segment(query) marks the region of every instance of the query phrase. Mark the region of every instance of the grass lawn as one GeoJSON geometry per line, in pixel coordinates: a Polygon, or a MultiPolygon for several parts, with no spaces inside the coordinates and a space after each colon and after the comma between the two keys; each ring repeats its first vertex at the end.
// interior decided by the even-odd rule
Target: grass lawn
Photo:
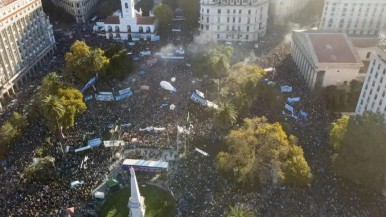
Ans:
{"type": "MultiPolygon", "coordinates": [[[[145,197],[145,202],[146,208],[145,217],[175,217],[175,202],[172,196],[167,192],[159,188],[152,186],[148,185],[145,187],[140,187],[140,191],[141,195],[145,197]]],[[[115,192],[108,196],[105,202],[100,211],[100,217],[128,217],[129,211],[127,206],[130,195],[130,186],[119,190],[115,192]]]]}

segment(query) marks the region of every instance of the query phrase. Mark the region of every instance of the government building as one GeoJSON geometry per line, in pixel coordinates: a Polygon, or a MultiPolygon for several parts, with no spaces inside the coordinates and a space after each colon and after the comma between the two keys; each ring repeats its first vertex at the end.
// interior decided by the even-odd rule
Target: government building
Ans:
{"type": "Polygon", "coordinates": [[[325,2],[322,17],[319,28],[321,30],[327,30],[347,33],[349,35],[376,36],[386,27],[386,0],[325,0],[325,2]]]}
{"type": "Polygon", "coordinates": [[[106,32],[106,38],[108,39],[133,40],[137,40],[141,39],[148,40],[154,40],[157,36],[155,35],[156,25],[156,18],[152,14],[150,10],[150,16],[142,16],[142,12],[138,12],[134,7],[135,1],[133,0],[121,0],[121,11],[118,15],[110,16],[105,19],[103,28],[106,32]]]}
{"type": "Polygon", "coordinates": [[[294,31],[292,34],[291,55],[299,70],[299,72],[306,82],[310,89],[316,89],[331,85],[340,85],[348,83],[352,80],[357,79],[363,79],[366,74],[359,72],[364,65],[347,35],[348,34],[343,33],[316,31],[294,31]]]}
{"type": "Polygon", "coordinates": [[[52,0],[54,4],[60,7],[61,7],[68,13],[74,17],[77,23],[81,23],[85,22],[92,16],[95,11],[96,4],[98,3],[98,0],[52,0]]]}
{"type": "Polygon", "coordinates": [[[52,27],[47,16],[43,13],[42,5],[40,0],[0,0],[0,88],[0,111],[5,98],[10,96],[26,82],[28,78],[37,73],[38,68],[54,54],[55,44],[52,27]]]}
{"type": "Polygon", "coordinates": [[[246,42],[253,42],[266,35],[268,12],[268,0],[201,0],[200,3],[199,32],[199,36],[195,37],[196,42],[203,43],[210,41],[246,42]]]}

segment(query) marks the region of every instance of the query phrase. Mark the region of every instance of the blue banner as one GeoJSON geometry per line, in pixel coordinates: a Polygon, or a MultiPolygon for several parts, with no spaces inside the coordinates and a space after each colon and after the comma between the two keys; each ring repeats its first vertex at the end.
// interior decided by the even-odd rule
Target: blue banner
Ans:
{"type": "Polygon", "coordinates": [[[102,140],[100,138],[96,138],[96,139],[89,140],[88,142],[88,146],[91,148],[99,146],[102,144],[102,140]]]}
{"type": "Polygon", "coordinates": [[[116,95],[115,97],[115,101],[118,101],[126,98],[132,95],[132,92],[131,91],[120,95],[116,95]]]}
{"type": "Polygon", "coordinates": [[[84,97],[84,101],[88,101],[93,99],[93,95],[89,95],[84,97]]]}
{"type": "Polygon", "coordinates": [[[207,104],[207,101],[203,98],[197,94],[196,93],[192,93],[191,97],[189,98],[193,101],[199,103],[204,106],[208,105],[207,104]]]}
{"type": "Polygon", "coordinates": [[[97,79],[96,76],[92,78],[89,80],[89,81],[81,90],[82,93],[90,87],[95,83],[97,79]]]}

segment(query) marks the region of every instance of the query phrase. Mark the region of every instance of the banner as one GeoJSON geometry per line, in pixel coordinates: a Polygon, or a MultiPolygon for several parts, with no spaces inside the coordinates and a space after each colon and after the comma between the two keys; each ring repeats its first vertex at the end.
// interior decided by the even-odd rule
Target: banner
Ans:
{"type": "Polygon", "coordinates": [[[308,116],[308,113],[303,111],[302,109],[300,112],[300,115],[305,118],[309,117],[308,116]]]}
{"type": "Polygon", "coordinates": [[[76,149],[75,150],[76,153],[79,152],[89,149],[90,149],[90,146],[86,146],[76,149]]]}
{"type": "Polygon", "coordinates": [[[207,100],[207,106],[215,109],[218,109],[218,105],[214,103],[207,100]]]}
{"type": "Polygon", "coordinates": [[[100,93],[95,95],[95,99],[98,101],[114,101],[114,97],[112,93],[113,92],[100,92],[100,93]]]}
{"type": "Polygon", "coordinates": [[[150,66],[156,63],[157,63],[158,59],[156,58],[151,59],[147,60],[147,66],[150,66]]]}
{"type": "Polygon", "coordinates": [[[201,97],[197,94],[196,93],[192,93],[191,97],[190,98],[191,100],[197,103],[199,103],[204,106],[208,105],[207,104],[207,101],[201,97]]]}
{"type": "Polygon", "coordinates": [[[151,41],[159,41],[160,40],[160,36],[156,35],[152,35],[151,37],[151,41]]]}
{"type": "Polygon", "coordinates": [[[205,98],[204,93],[201,92],[196,89],[195,91],[197,95],[198,95],[203,98],[205,98]]]}
{"type": "Polygon", "coordinates": [[[285,109],[286,109],[292,113],[294,112],[294,111],[293,107],[287,104],[285,104],[285,109]]]}
{"type": "Polygon", "coordinates": [[[284,85],[286,86],[281,86],[280,88],[282,93],[288,93],[292,92],[292,87],[290,86],[284,85]]]}
{"type": "Polygon", "coordinates": [[[81,90],[82,93],[90,87],[95,83],[97,79],[96,76],[92,78],[89,80],[89,81],[81,90]]]}
{"type": "Polygon", "coordinates": [[[96,138],[96,139],[89,140],[88,142],[88,146],[91,148],[93,148],[101,145],[102,143],[101,139],[100,138],[96,138]]]}
{"type": "Polygon", "coordinates": [[[131,87],[124,89],[118,91],[120,96],[121,95],[131,92],[130,93],[132,92],[130,88],[131,87]]]}
{"type": "Polygon", "coordinates": [[[87,95],[89,96],[85,96],[84,99],[85,103],[87,101],[89,101],[93,99],[93,95],[87,95]]]}
{"type": "Polygon", "coordinates": [[[195,151],[196,151],[204,155],[205,156],[209,156],[209,154],[208,153],[203,151],[203,150],[196,148],[195,147],[195,151]]]}
{"type": "Polygon", "coordinates": [[[296,102],[300,101],[300,97],[296,97],[294,98],[289,98],[286,100],[290,103],[296,102]]]}
{"type": "Polygon", "coordinates": [[[107,141],[103,141],[104,147],[114,147],[123,146],[127,143],[125,141],[121,140],[111,140],[107,141]]]}

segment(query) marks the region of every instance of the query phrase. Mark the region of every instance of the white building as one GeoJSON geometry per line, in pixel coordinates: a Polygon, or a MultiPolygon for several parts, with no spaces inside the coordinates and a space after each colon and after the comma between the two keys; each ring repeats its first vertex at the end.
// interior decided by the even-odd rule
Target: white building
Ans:
{"type": "Polygon", "coordinates": [[[142,12],[138,12],[134,7],[135,1],[133,0],[121,0],[121,13],[117,16],[110,16],[105,19],[104,24],[104,29],[106,32],[106,38],[111,39],[134,40],[138,40],[142,38],[146,40],[151,40],[155,38],[156,21],[155,17],[150,12],[150,16],[142,16],[142,12]]]}
{"type": "Polygon", "coordinates": [[[264,36],[266,33],[268,14],[268,0],[200,0],[200,6],[199,29],[200,35],[195,40],[202,43],[209,41],[237,41],[242,42],[255,41],[264,36]]]}
{"type": "Polygon", "coordinates": [[[350,35],[378,35],[381,30],[386,27],[386,0],[325,0],[325,3],[319,30],[329,30],[341,32],[345,32],[350,35]]]}
{"type": "Polygon", "coordinates": [[[363,114],[364,111],[379,112],[386,116],[386,56],[386,52],[382,50],[379,53],[375,52],[371,53],[371,58],[369,66],[365,80],[361,92],[356,109],[356,114],[363,114]]]}
{"type": "Polygon", "coordinates": [[[346,34],[342,33],[334,33],[314,31],[301,31],[292,33],[292,43],[291,54],[294,61],[298,67],[301,74],[306,81],[307,84],[311,89],[318,88],[330,85],[337,85],[347,83],[354,79],[366,76],[364,74],[360,75],[360,68],[363,67],[363,64],[346,34]]]}
{"type": "Polygon", "coordinates": [[[130,210],[130,212],[129,217],[144,217],[146,208],[144,202],[144,197],[140,195],[140,194],[136,177],[134,169],[131,166],[130,171],[131,177],[130,181],[131,187],[131,195],[129,199],[128,206],[130,210]]]}
{"type": "MultiPolygon", "coordinates": [[[[36,73],[39,67],[54,53],[55,43],[52,27],[47,16],[44,14],[40,0],[0,0],[0,88],[0,100],[1,100],[15,93],[15,89],[19,89],[32,75],[36,73]]],[[[0,101],[0,110],[2,106],[0,101]]]]}
{"type": "Polygon", "coordinates": [[[61,7],[68,13],[74,17],[77,23],[81,23],[85,22],[92,16],[95,11],[95,7],[98,2],[98,0],[53,0],[53,3],[61,7]]]}
{"type": "Polygon", "coordinates": [[[270,17],[271,15],[274,20],[274,24],[284,25],[289,17],[295,17],[303,10],[310,0],[270,0],[269,5],[270,17]]]}

